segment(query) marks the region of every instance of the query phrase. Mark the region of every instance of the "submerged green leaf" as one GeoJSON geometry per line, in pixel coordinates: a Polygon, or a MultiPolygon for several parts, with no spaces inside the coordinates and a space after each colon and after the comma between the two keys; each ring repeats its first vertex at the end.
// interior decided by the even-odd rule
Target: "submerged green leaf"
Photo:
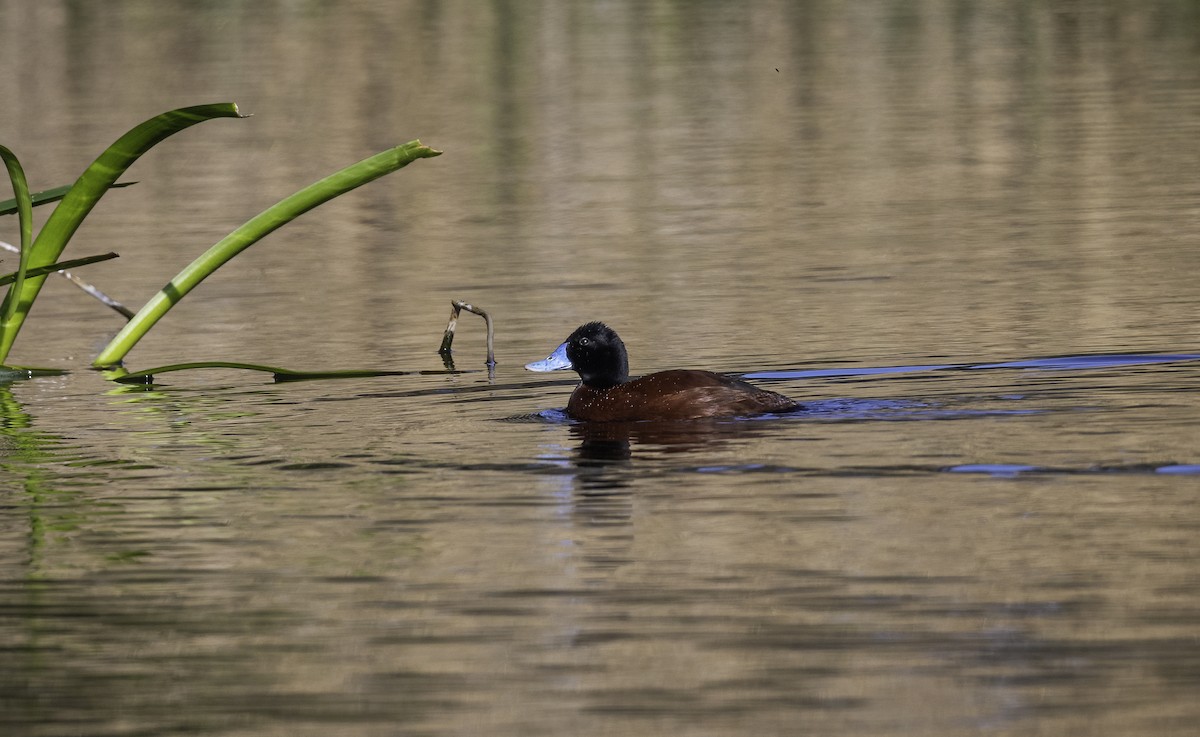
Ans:
{"type": "Polygon", "coordinates": [[[335,197],[401,168],[418,159],[437,156],[441,153],[414,140],[358,162],[304,188],[254,217],[214,245],[190,264],[144,305],[141,309],[110,342],[93,362],[95,366],[104,367],[118,364],[132,348],[153,326],[164,315],[190,291],[219,267],[270,233],[299,216],[335,197]]]}
{"type": "Polygon", "coordinates": [[[122,373],[111,378],[118,383],[131,384],[153,384],[155,375],[180,371],[212,368],[245,370],[270,373],[276,382],[329,379],[363,378],[387,376],[456,374],[469,372],[452,371],[355,370],[313,371],[300,371],[265,365],[240,362],[208,361],[168,365],[134,372],[122,373]]]}
{"type": "Polygon", "coordinates": [[[0,365],[0,383],[39,377],[56,376],[68,375],[69,371],[64,369],[57,369],[11,366],[0,365]]]}

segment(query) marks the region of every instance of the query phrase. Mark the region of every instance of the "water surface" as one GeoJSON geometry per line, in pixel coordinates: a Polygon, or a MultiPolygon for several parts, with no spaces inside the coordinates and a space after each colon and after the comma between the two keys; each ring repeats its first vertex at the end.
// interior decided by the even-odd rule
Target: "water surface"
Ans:
{"type": "MultiPolygon", "coordinates": [[[[1187,735],[1198,721],[1200,566],[1197,562],[1200,264],[1200,28],[1193,3],[920,4],[744,3],[105,2],[0,2],[0,141],[20,154],[35,190],[64,183],[131,124],[174,106],[232,99],[254,118],[204,123],[160,145],[129,172],[139,185],[111,193],[79,232],[68,256],[116,249],[123,258],[87,269],[99,286],[135,307],[196,254],[273,201],[346,164],[415,137],[445,152],[338,200],[274,234],[196,290],[128,358],[132,370],[181,361],[242,360],[306,369],[434,369],[451,297],[482,304],[498,318],[496,376],[483,372],[483,328],[463,316],[454,359],[465,373],[277,384],[252,373],[217,370],[166,375],[152,388],[118,386],[83,368],[121,323],[65,284],[49,283],[12,360],[75,371],[0,388],[0,732],[24,735],[786,735],[1187,735]],[[789,416],[672,425],[588,426],[564,417],[571,377],[521,371],[587,319],[608,320],[629,344],[634,373],[694,366],[738,373],[806,404],[789,416]]],[[[16,240],[16,223],[2,218],[0,239],[16,240]]]]}

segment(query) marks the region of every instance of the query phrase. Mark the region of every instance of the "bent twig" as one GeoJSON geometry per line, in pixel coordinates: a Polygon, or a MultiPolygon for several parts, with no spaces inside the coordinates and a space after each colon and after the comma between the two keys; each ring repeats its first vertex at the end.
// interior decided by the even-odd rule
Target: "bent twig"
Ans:
{"type": "Polygon", "coordinates": [[[490,368],[494,368],[496,364],[494,353],[494,328],[492,319],[486,311],[470,304],[459,300],[451,300],[452,312],[438,352],[446,361],[450,361],[451,347],[453,341],[459,315],[461,310],[465,310],[469,312],[480,316],[485,320],[487,335],[486,340],[487,358],[486,365],[490,368]]]}

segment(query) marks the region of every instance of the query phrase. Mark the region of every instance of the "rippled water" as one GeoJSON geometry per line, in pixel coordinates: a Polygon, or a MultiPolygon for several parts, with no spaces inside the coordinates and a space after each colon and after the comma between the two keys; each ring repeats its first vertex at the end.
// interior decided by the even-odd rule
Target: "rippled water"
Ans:
{"type": "MultiPolygon", "coordinates": [[[[0,2],[0,141],[20,154],[35,189],[61,184],[132,123],[176,105],[234,99],[253,119],[205,123],[163,144],[129,172],[140,184],[111,194],[79,233],[69,255],[116,249],[123,258],[87,270],[100,287],[135,306],[196,254],[263,207],[340,166],[415,136],[444,151],[290,224],[190,295],[129,357],[130,369],[201,359],[255,361],[299,369],[376,368],[433,371],[451,297],[471,299],[497,316],[496,375],[483,371],[483,327],[463,316],[454,355],[459,373],[275,384],[261,375],[220,369],[164,375],[154,387],[119,386],[84,368],[120,322],[61,284],[48,285],[12,358],[74,371],[0,389],[0,733],[18,735],[662,735],[1188,735],[1200,716],[1200,565],[1197,561],[1200,263],[1200,28],[1194,3],[917,4],[463,3],[105,2],[0,2]],[[521,371],[587,319],[610,321],[628,342],[634,373],[693,366],[736,373],[803,402],[796,414],[706,423],[585,425],[562,414],[573,380],[521,371]]],[[[15,240],[15,223],[0,217],[0,239],[15,240]]]]}

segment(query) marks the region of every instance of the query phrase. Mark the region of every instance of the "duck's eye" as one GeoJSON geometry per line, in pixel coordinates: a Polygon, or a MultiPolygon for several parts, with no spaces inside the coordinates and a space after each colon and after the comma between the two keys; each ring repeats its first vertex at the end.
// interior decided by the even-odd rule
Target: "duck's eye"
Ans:
{"type": "Polygon", "coordinates": [[[590,339],[586,337],[579,338],[579,345],[585,347],[591,344],[590,339]]]}

